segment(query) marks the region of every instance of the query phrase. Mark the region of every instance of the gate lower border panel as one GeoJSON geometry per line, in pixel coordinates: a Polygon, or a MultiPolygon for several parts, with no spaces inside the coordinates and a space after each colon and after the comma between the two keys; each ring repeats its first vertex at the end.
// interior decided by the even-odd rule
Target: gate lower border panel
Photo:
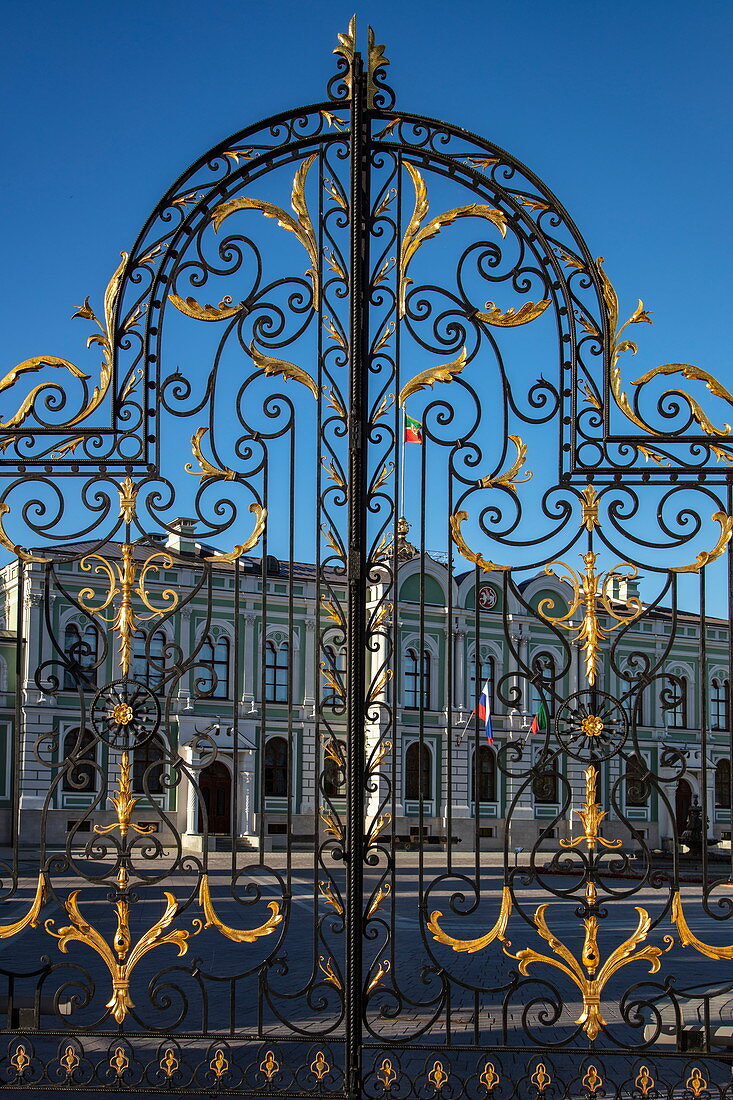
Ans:
{"type": "MultiPolygon", "coordinates": [[[[40,1095],[50,1091],[108,1090],[202,1096],[345,1096],[344,1047],[340,1041],[316,1042],[292,1039],[244,1042],[239,1038],[213,1040],[206,1045],[183,1036],[162,1038],[154,1045],[150,1036],[81,1040],[68,1034],[10,1035],[0,1062],[2,1086],[40,1095]],[[49,1058],[49,1050],[55,1045],[57,1054],[49,1058]]],[[[724,1098],[731,1095],[732,1056],[702,1059],[701,1054],[667,1055],[652,1051],[611,1055],[607,1052],[551,1051],[529,1055],[526,1048],[481,1049],[459,1045],[432,1047],[425,1045],[383,1047],[364,1045],[363,1095],[369,1097],[418,1098],[422,1100],[495,1097],[552,1097],[556,1100],[586,1100],[590,1097],[642,1098],[678,1097],[724,1098]]]]}

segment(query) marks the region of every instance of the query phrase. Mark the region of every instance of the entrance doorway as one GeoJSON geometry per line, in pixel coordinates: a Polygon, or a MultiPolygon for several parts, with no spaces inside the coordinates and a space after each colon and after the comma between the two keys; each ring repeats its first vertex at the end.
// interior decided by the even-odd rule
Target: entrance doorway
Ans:
{"type": "Polygon", "coordinates": [[[689,813],[692,801],[692,790],[688,781],[683,778],[678,781],[676,790],[675,803],[675,812],[678,838],[685,828],[689,813]]]}
{"type": "Polygon", "coordinates": [[[201,772],[200,781],[200,798],[198,820],[198,830],[203,832],[204,817],[202,810],[202,803],[206,810],[209,834],[227,834],[231,832],[231,775],[228,768],[221,762],[215,761],[201,772]]]}

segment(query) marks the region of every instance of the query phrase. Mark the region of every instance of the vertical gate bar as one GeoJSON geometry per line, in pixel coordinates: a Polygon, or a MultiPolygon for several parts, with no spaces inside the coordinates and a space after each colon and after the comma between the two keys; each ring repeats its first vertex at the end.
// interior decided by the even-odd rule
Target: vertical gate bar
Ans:
{"type": "Polygon", "coordinates": [[[701,736],[700,799],[702,810],[702,828],[703,832],[701,857],[702,867],[702,894],[705,899],[708,886],[708,876],[709,872],[707,842],[714,819],[714,803],[712,810],[712,819],[708,813],[708,740],[707,733],[709,717],[708,713],[707,666],[707,636],[706,569],[704,565],[699,573],[699,715],[701,736]]]}
{"type": "Polygon", "coordinates": [[[350,241],[350,312],[348,454],[347,653],[347,835],[346,990],[346,1075],[348,1096],[354,1100],[361,1091],[363,851],[364,775],[366,624],[366,540],[368,397],[369,312],[369,185],[368,118],[365,100],[365,80],[361,55],[356,52],[352,66],[351,151],[350,175],[351,195],[350,241]]]}
{"type": "MultiPolygon", "coordinates": [[[[23,631],[23,610],[25,598],[26,565],[18,557],[17,562],[17,573],[15,663],[14,737],[13,752],[13,773],[11,779],[11,844],[13,852],[13,875],[18,873],[19,841],[19,810],[22,775],[21,731],[25,732],[24,715],[22,704],[22,687],[25,673],[24,668],[26,656],[26,642],[23,631]]],[[[44,582],[48,584],[48,567],[44,582]]]]}
{"type": "MultiPolygon", "coordinates": [[[[733,683],[733,548],[729,543],[727,551],[728,611],[728,684],[725,690],[725,722],[728,739],[728,745],[729,758],[733,763],[733,696],[731,690],[733,683]]],[[[729,482],[727,489],[727,495],[726,506],[728,515],[733,514],[733,488],[729,482]]],[[[733,766],[729,773],[729,786],[731,813],[731,818],[733,822],[733,766]]],[[[731,849],[731,877],[733,880],[733,843],[731,849]]]]}

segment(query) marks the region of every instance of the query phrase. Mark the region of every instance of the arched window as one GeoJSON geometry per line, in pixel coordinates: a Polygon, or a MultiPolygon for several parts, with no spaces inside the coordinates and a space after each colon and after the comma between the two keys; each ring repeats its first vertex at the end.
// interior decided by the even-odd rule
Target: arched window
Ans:
{"type": "Polygon", "coordinates": [[[406,709],[419,709],[422,702],[423,709],[430,709],[431,699],[431,656],[428,650],[424,650],[420,659],[417,649],[408,648],[405,654],[404,665],[404,704],[406,709]]]}
{"type": "Polygon", "coordinates": [[[288,789],[289,761],[289,746],[286,739],[279,736],[268,738],[265,746],[264,769],[264,790],[265,796],[280,797],[287,797],[288,789]]]}
{"type": "Polygon", "coordinates": [[[95,793],[98,787],[98,773],[94,765],[96,758],[96,744],[92,732],[85,729],[81,734],[78,727],[71,730],[65,735],[62,748],[63,760],[68,763],[63,776],[62,787],[64,791],[75,793],[95,793]]]}
{"type": "Polygon", "coordinates": [[[346,648],[337,648],[331,645],[326,645],[323,650],[324,656],[321,669],[322,677],[322,700],[324,705],[333,707],[344,703],[344,692],[346,681],[346,648]]]}
{"type": "Polygon", "coordinates": [[[432,796],[432,754],[427,745],[414,742],[407,748],[405,755],[405,800],[430,800],[432,796]]]}
{"type": "Polygon", "coordinates": [[[199,654],[199,662],[207,669],[199,675],[197,685],[197,694],[201,697],[206,697],[218,699],[226,699],[230,697],[229,671],[230,663],[229,657],[230,651],[229,638],[224,634],[220,634],[215,641],[209,634],[203,641],[199,654]]]}
{"type": "Polygon", "coordinates": [[[265,644],[264,650],[265,668],[265,699],[269,702],[288,702],[288,687],[290,660],[290,649],[287,642],[283,642],[277,647],[273,641],[269,640],[265,644]]]}
{"type": "Polygon", "coordinates": [[[489,707],[492,714],[495,712],[494,701],[495,673],[495,660],[485,648],[480,649],[478,656],[475,648],[470,659],[470,675],[469,698],[468,703],[471,708],[476,707],[484,685],[488,681],[489,687],[489,707]]]}
{"type": "Polygon", "coordinates": [[[626,807],[645,807],[648,802],[650,790],[647,765],[635,754],[627,761],[626,774],[626,807]]]}
{"type": "Polygon", "coordinates": [[[531,696],[532,712],[536,714],[543,700],[547,708],[548,715],[552,716],[554,712],[554,692],[556,688],[557,676],[555,658],[550,652],[541,652],[534,655],[531,666],[533,675],[531,696]]]}
{"type": "Polygon", "coordinates": [[[163,771],[164,749],[163,744],[159,737],[154,736],[143,744],[135,748],[133,760],[133,790],[137,793],[148,793],[152,795],[159,795],[163,793],[163,771]]]}
{"type": "Polygon", "coordinates": [[[345,769],[346,747],[345,742],[338,740],[336,749],[327,753],[324,760],[323,786],[324,794],[331,798],[345,796],[345,769]],[[340,762],[335,758],[340,756],[340,762]]]}
{"type": "Polygon", "coordinates": [[[731,763],[729,759],[720,759],[717,763],[715,770],[715,804],[716,808],[727,809],[731,809],[731,763]]]}
{"type": "Polygon", "coordinates": [[[157,631],[150,637],[149,646],[146,646],[147,636],[141,631],[134,631],[133,636],[133,643],[132,678],[147,687],[152,691],[157,691],[161,690],[164,673],[166,637],[164,631],[157,631]]]}
{"type": "Polygon", "coordinates": [[[85,628],[83,635],[76,623],[68,622],[64,632],[64,652],[67,662],[64,672],[64,690],[77,690],[78,686],[88,689],[96,687],[96,669],[98,636],[96,628],[91,624],[85,628]]]}
{"type": "Polygon", "coordinates": [[[496,798],[496,762],[494,753],[487,745],[481,745],[474,756],[473,763],[471,793],[472,799],[480,803],[494,802],[496,798]]]}
{"type": "Polygon", "coordinates": [[[687,679],[680,675],[667,675],[660,696],[663,716],[665,725],[669,728],[688,728],[687,699],[687,679]]]}
{"type": "Polygon", "coordinates": [[[559,782],[556,759],[541,765],[538,773],[533,780],[532,785],[533,798],[536,804],[557,804],[559,800],[559,782]]]}
{"type": "Polygon", "coordinates": [[[728,730],[729,726],[729,681],[721,678],[713,678],[711,682],[710,701],[711,730],[728,730]]]}

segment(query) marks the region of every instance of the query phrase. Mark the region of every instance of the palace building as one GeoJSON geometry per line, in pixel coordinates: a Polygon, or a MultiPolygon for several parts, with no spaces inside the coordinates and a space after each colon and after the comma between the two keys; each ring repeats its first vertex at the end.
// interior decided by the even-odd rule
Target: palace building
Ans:
{"type": "MultiPolygon", "coordinates": [[[[205,819],[214,844],[275,848],[289,841],[309,845],[344,810],[345,642],[343,629],[329,618],[329,605],[345,597],[343,574],[323,574],[311,564],[250,557],[202,571],[203,548],[184,527],[152,551],[157,559],[144,578],[152,607],[179,606],[140,623],[130,639],[129,679],[155,732],[132,750],[132,786],[138,801],[134,816],[166,840],[168,822],[194,851],[201,846],[205,819]]],[[[550,849],[573,837],[585,789],[581,765],[562,753],[528,781],[525,771],[545,751],[545,733],[530,733],[532,716],[546,703],[551,746],[562,701],[585,687],[582,648],[537,615],[538,607],[568,608],[568,585],[546,573],[526,579],[517,591],[473,570],[452,578],[445,564],[412,548],[403,522],[396,599],[367,657],[376,687],[368,712],[367,754],[390,753],[393,768],[370,786],[370,807],[385,812],[384,828],[406,846],[421,838],[428,847],[456,837],[465,848],[503,848],[507,808],[514,802],[509,847],[530,847],[540,839],[550,849]],[[488,681],[494,741],[490,743],[474,708],[488,681]]],[[[52,563],[4,566],[0,658],[0,824],[2,843],[12,840],[14,821],[21,846],[39,843],[41,813],[47,813],[47,837],[53,844],[80,843],[113,819],[108,799],[119,774],[120,748],[100,728],[100,705],[123,679],[111,600],[104,617],[89,610],[107,580],[100,558],[114,566],[120,560],[121,544],[79,544],[51,553],[52,563]]],[[[644,608],[603,659],[595,688],[602,698],[628,696],[629,685],[647,676],[648,686],[635,697],[626,763],[616,756],[600,767],[606,836],[663,848],[672,844],[674,814],[681,834],[695,799],[705,808],[708,836],[731,846],[729,628],[725,619],[706,616],[703,640],[699,615],[644,608]],[[664,762],[671,747],[685,763],[684,776],[664,762]],[[659,786],[644,781],[648,770],[662,780],[659,786]]],[[[385,604],[378,569],[370,593],[371,608],[385,604]]],[[[637,593],[629,580],[613,593],[620,606],[637,593]]],[[[136,544],[132,553],[139,565],[151,558],[151,545],[136,544]]]]}

